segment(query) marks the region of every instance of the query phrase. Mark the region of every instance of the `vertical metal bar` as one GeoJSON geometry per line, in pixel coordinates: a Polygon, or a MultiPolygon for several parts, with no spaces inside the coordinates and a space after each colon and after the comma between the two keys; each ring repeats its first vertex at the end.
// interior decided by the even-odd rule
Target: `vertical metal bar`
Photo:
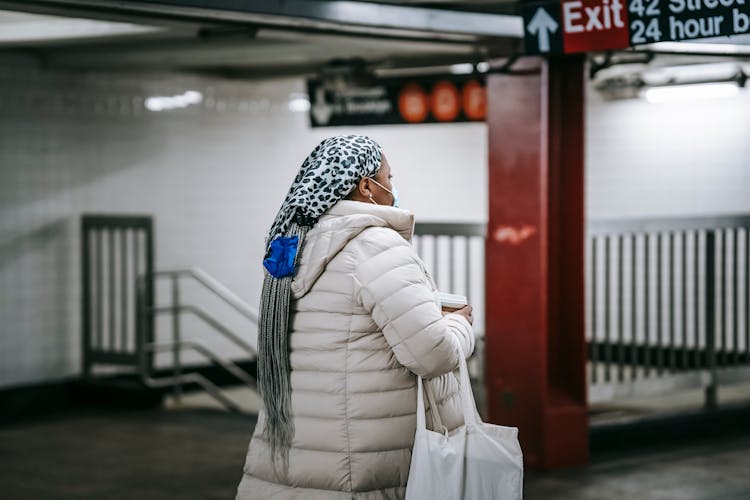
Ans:
{"type": "Polygon", "coordinates": [[[650,320],[651,316],[650,297],[650,286],[651,282],[650,277],[650,234],[644,233],[644,298],[643,302],[644,312],[644,373],[647,377],[651,372],[651,366],[652,362],[651,357],[651,329],[650,320]]]}
{"type": "Polygon", "coordinates": [[[657,251],[656,274],[657,293],[656,294],[657,332],[657,345],[656,349],[657,359],[657,374],[661,374],[664,366],[664,351],[662,334],[663,334],[662,314],[663,296],[662,287],[663,285],[662,280],[663,276],[662,269],[662,233],[656,233],[657,251]]]}
{"type": "Polygon", "coordinates": [[[471,288],[471,268],[470,247],[470,243],[471,239],[468,235],[464,238],[465,244],[465,264],[464,262],[465,270],[465,287],[467,299],[470,305],[472,303],[470,298],[472,293],[471,288]]]}
{"type": "MultiPolygon", "coordinates": [[[[146,341],[147,316],[146,309],[146,285],[145,275],[141,274],[136,274],[135,279],[135,306],[136,314],[135,349],[138,362],[139,371],[142,378],[150,376],[150,368],[147,351],[145,347],[146,341]]],[[[135,235],[137,242],[137,232],[135,235]]]]}
{"type": "Polygon", "coordinates": [[[618,310],[618,358],[617,362],[618,380],[624,382],[624,366],[625,362],[624,358],[625,354],[624,339],[624,316],[623,312],[624,306],[624,289],[623,284],[624,272],[624,235],[620,234],[617,238],[618,246],[618,267],[617,272],[618,288],[617,292],[618,310]]]}
{"type": "Polygon", "coordinates": [[[733,338],[732,363],[736,365],[739,361],[739,335],[738,312],[738,261],[739,253],[738,248],[739,230],[736,228],[732,230],[733,239],[732,280],[732,309],[733,319],[732,324],[733,338]]]}
{"type": "Polygon", "coordinates": [[[606,382],[610,382],[610,375],[612,359],[612,348],[610,334],[610,236],[605,234],[604,239],[605,246],[604,257],[605,261],[604,276],[604,323],[605,343],[604,347],[605,351],[605,371],[604,378],[606,382]]]}
{"type": "Polygon", "coordinates": [[[706,233],[706,272],[705,297],[706,307],[705,320],[706,342],[706,366],[710,374],[710,380],[708,385],[705,390],[705,408],[713,411],[717,406],[716,368],[715,347],[715,296],[716,260],[715,237],[716,235],[714,230],[708,230],[706,233]]]}
{"type": "Polygon", "coordinates": [[[637,234],[633,234],[631,237],[631,298],[631,347],[630,351],[631,357],[631,381],[637,378],[638,359],[637,330],[637,234]]]}
{"type": "Polygon", "coordinates": [[[121,246],[120,256],[121,262],[121,329],[120,348],[121,352],[127,352],[128,328],[128,289],[127,242],[128,229],[124,228],[120,230],[121,246]]]}
{"type": "Polygon", "coordinates": [[[681,232],[681,309],[682,349],[682,370],[688,370],[688,344],[687,321],[687,290],[688,286],[687,273],[687,249],[688,235],[687,231],[681,232]]]}
{"type": "Polygon", "coordinates": [[[84,378],[89,378],[91,374],[91,362],[90,358],[91,342],[91,300],[90,263],[90,226],[85,216],[81,220],[81,269],[82,291],[81,311],[82,327],[82,373],[84,378]]]}
{"type": "MultiPolygon", "coordinates": [[[[140,262],[139,234],[139,230],[135,229],[132,234],[133,271],[133,282],[137,285],[139,284],[140,262]]],[[[142,316],[143,311],[136,311],[135,331],[134,350],[139,357],[141,353],[143,338],[143,330],[145,323],[142,316]]],[[[142,284],[140,289],[136,285],[136,299],[135,306],[143,305],[143,297],[140,296],[144,293],[142,284]]]]}
{"type": "Polygon", "coordinates": [[[701,352],[700,339],[700,322],[702,318],[705,322],[700,305],[700,252],[700,231],[695,231],[693,240],[694,244],[694,252],[693,256],[694,260],[694,288],[693,292],[694,308],[694,316],[693,320],[694,330],[694,349],[693,354],[694,362],[694,366],[697,370],[701,367],[700,356],[701,352]]]}
{"type": "MultiPolygon", "coordinates": [[[[180,319],[180,305],[179,282],[179,276],[175,274],[171,276],[172,306],[172,324],[174,348],[173,349],[173,364],[175,380],[179,380],[182,373],[181,358],[181,342],[180,319]]],[[[182,391],[182,387],[179,382],[174,385],[174,396],[177,403],[181,402],[182,391]]]]}
{"type": "Polygon", "coordinates": [[[108,303],[109,315],[109,340],[108,351],[114,352],[116,343],[116,311],[115,286],[116,282],[115,275],[115,229],[109,226],[108,231],[108,257],[109,267],[108,271],[109,299],[108,303]]]}
{"type": "Polygon", "coordinates": [[[103,284],[103,269],[102,246],[103,233],[101,228],[96,228],[94,233],[96,244],[95,248],[96,258],[96,285],[95,290],[97,307],[96,316],[96,349],[101,351],[103,344],[103,299],[104,295],[103,284]]]}
{"type": "Polygon", "coordinates": [[[438,235],[432,235],[433,242],[433,246],[432,267],[431,272],[438,287],[442,289],[441,285],[438,283],[439,277],[439,272],[438,268],[439,264],[439,239],[438,235]]]}
{"type": "Polygon", "coordinates": [[[448,280],[448,289],[450,293],[455,293],[454,284],[454,273],[456,269],[454,255],[454,242],[455,237],[451,235],[449,238],[449,257],[448,280]]]}
{"type": "Polygon", "coordinates": [[[598,381],[597,371],[598,365],[597,319],[597,296],[598,292],[597,281],[598,277],[597,268],[598,261],[597,256],[597,244],[598,240],[595,236],[591,238],[591,257],[592,261],[591,268],[591,323],[592,333],[590,341],[590,355],[591,379],[592,385],[598,381]]]}
{"type": "Polygon", "coordinates": [[[726,250],[725,243],[726,233],[724,229],[720,228],[717,231],[718,250],[717,254],[719,262],[716,267],[719,277],[718,296],[720,300],[720,329],[721,347],[717,355],[717,361],[723,367],[726,363],[726,345],[727,347],[726,336],[727,331],[726,324],[726,280],[725,276],[726,268],[726,250]]]}
{"type": "Polygon", "coordinates": [[[675,307],[674,300],[675,288],[674,283],[677,273],[675,269],[677,265],[676,262],[674,246],[674,232],[670,231],[669,236],[669,248],[667,253],[669,260],[669,281],[667,281],[667,288],[669,291],[669,366],[670,370],[675,371],[677,367],[677,344],[675,336],[676,331],[675,324],[675,307]]]}
{"type": "MultiPolygon", "coordinates": [[[[145,341],[150,344],[154,342],[155,323],[154,302],[154,262],[153,222],[150,218],[144,226],[144,237],[145,267],[144,271],[145,289],[145,316],[146,320],[145,329],[145,341]]],[[[154,357],[154,353],[150,350],[146,355],[146,367],[149,372],[153,369],[154,357]]]]}

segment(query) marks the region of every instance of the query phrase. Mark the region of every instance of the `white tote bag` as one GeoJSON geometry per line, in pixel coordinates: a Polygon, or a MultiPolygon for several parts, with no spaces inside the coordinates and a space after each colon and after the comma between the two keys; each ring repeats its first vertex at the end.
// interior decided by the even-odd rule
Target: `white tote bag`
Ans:
{"type": "Polygon", "coordinates": [[[519,500],[523,498],[523,457],[518,438],[518,428],[483,423],[478,414],[470,384],[466,360],[461,355],[460,370],[460,392],[465,424],[450,433],[441,433],[428,430],[426,424],[422,377],[418,377],[417,427],[406,491],[406,500],[519,500]]]}

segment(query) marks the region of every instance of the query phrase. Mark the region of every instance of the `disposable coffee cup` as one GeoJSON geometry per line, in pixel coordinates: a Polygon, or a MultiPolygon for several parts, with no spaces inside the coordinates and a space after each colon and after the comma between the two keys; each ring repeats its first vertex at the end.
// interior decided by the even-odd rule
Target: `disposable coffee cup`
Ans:
{"type": "Polygon", "coordinates": [[[440,302],[442,310],[448,312],[454,312],[461,309],[467,305],[468,305],[468,300],[466,296],[441,292],[438,293],[438,298],[440,302]]]}

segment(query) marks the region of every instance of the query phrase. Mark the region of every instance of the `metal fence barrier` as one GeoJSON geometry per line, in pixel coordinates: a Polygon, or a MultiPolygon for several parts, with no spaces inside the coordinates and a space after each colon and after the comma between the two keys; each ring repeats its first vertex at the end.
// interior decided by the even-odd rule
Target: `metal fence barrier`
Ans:
{"type": "Polygon", "coordinates": [[[750,373],[746,369],[750,364],[750,216],[677,218],[640,220],[590,221],[587,226],[587,338],[589,350],[590,401],[594,401],[669,391],[679,388],[704,387],[706,407],[717,406],[717,387],[719,383],[750,379],[750,373]]]}
{"type": "Polygon", "coordinates": [[[253,335],[247,339],[228,328],[202,307],[185,303],[181,300],[180,279],[191,279],[248,319],[254,331],[258,318],[257,312],[214,278],[199,268],[154,271],[153,221],[150,217],[86,214],[81,219],[83,363],[84,377],[91,380],[97,374],[93,368],[117,368],[116,374],[136,374],[147,387],[158,389],[171,388],[178,402],[184,385],[195,383],[231,411],[243,411],[216,384],[190,367],[183,366],[182,352],[188,350],[198,353],[233,376],[248,387],[255,389],[255,373],[248,373],[235,363],[218,355],[200,342],[182,340],[180,322],[182,314],[191,314],[201,319],[213,334],[218,334],[230,341],[251,361],[256,359],[257,338],[253,335]],[[164,343],[155,343],[155,317],[161,314],[171,315],[172,341],[164,343]],[[173,364],[171,376],[154,376],[154,358],[156,352],[171,352],[173,364]],[[155,283],[156,279],[168,279],[171,283],[171,304],[156,306],[155,283]]]}
{"type": "MultiPolygon", "coordinates": [[[[590,403],[686,388],[704,387],[706,407],[717,407],[717,387],[723,383],[750,381],[750,216],[591,221],[587,223],[586,296],[589,385],[590,403]]],[[[237,337],[198,309],[180,303],[177,281],[180,276],[196,279],[253,321],[257,313],[200,270],[153,271],[153,227],[149,217],[118,217],[86,215],[82,218],[83,350],[85,375],[89,375],[93,364],[137,367],[147,379],[152,368],[154,350],[171,350],[175,359],[174,389],[184,383],[179,350],[195,346],[182,345],[179,330],[179,317],[183,312],[198,314],[216,331],[236,341],[237,337]],[[154,344],[153,316],[162,313],[172,314],[173,342],[168,349],[154,344]],[[153,280],[160,277],[172,280],[172,305],[156,307],[154,303],[153,280]]],[[[465,295],[480,308],[485,305],[476,299],[484,296],[484,224],[446,223],[418,223],[415,228],[414,245],[441,290],[465,295]]],[[[481,321],[475,324],[477,345],[469,367],[477,390],[483,383],[484,334],[481,321]]],[[[252,355],[253,347],[241,341],[239,346],[252,355]]],[[[482,406],[483,392],[480,388],[478,403],[482,406]]]]}
{"type": "Polygon", "coordinates": [[[482,310],[484,306],[484,239],[487,225],[480,223],[416,223],[413,243],[419,255],[441,291],[466,295],[469,303],[476,307],[474,326],[476,341],[474,353],[468,362],[468,366],[477,405],[481,414],[486,417],[486,408],[484,382],[484,326],[482,310]]]}
{"type": "MultiPolygon", "coordinates": [[[[85,377],[90,378],[94,364],[135,368],[143,359],[151,367],[153,357],[142,349],[143,344],[153,340],[153,322],[136,314],[139,298],[135,285],[137,276],[153,274],[153,225],[151,217],[86,214],[81,217],[81,263],[82,297],[81,303],[83,372],[85,377]]],[[[153,282],[148,280],[144,285],[140,298],[146,307],[152,307],[154,298],[153,282]]]]}

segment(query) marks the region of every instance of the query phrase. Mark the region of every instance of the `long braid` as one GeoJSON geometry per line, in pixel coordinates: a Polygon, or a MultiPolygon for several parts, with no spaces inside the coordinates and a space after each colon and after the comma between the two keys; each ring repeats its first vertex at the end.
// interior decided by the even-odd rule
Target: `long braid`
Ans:
{"type": "MultiPolygon", "coordinates": [[[[277,464],[280,459],[284,476],[288,467],[288,455],[294,433],[291,409],[291,396],[289,350],[289,320],[292,276],[276,278],[266,271],[262,291],[259,324],[258,347],[258,378],[260,393],[267,411],[267,422],[262,434],[269,444],[273,466],[278,475],[277,464]]],[[[308,229],[293,222],[289,228],[290,236],[298,236],[301,248],[308,229]]],[[[300,254],[298,251],[295,261],[295,266],[300,254]]]]}

